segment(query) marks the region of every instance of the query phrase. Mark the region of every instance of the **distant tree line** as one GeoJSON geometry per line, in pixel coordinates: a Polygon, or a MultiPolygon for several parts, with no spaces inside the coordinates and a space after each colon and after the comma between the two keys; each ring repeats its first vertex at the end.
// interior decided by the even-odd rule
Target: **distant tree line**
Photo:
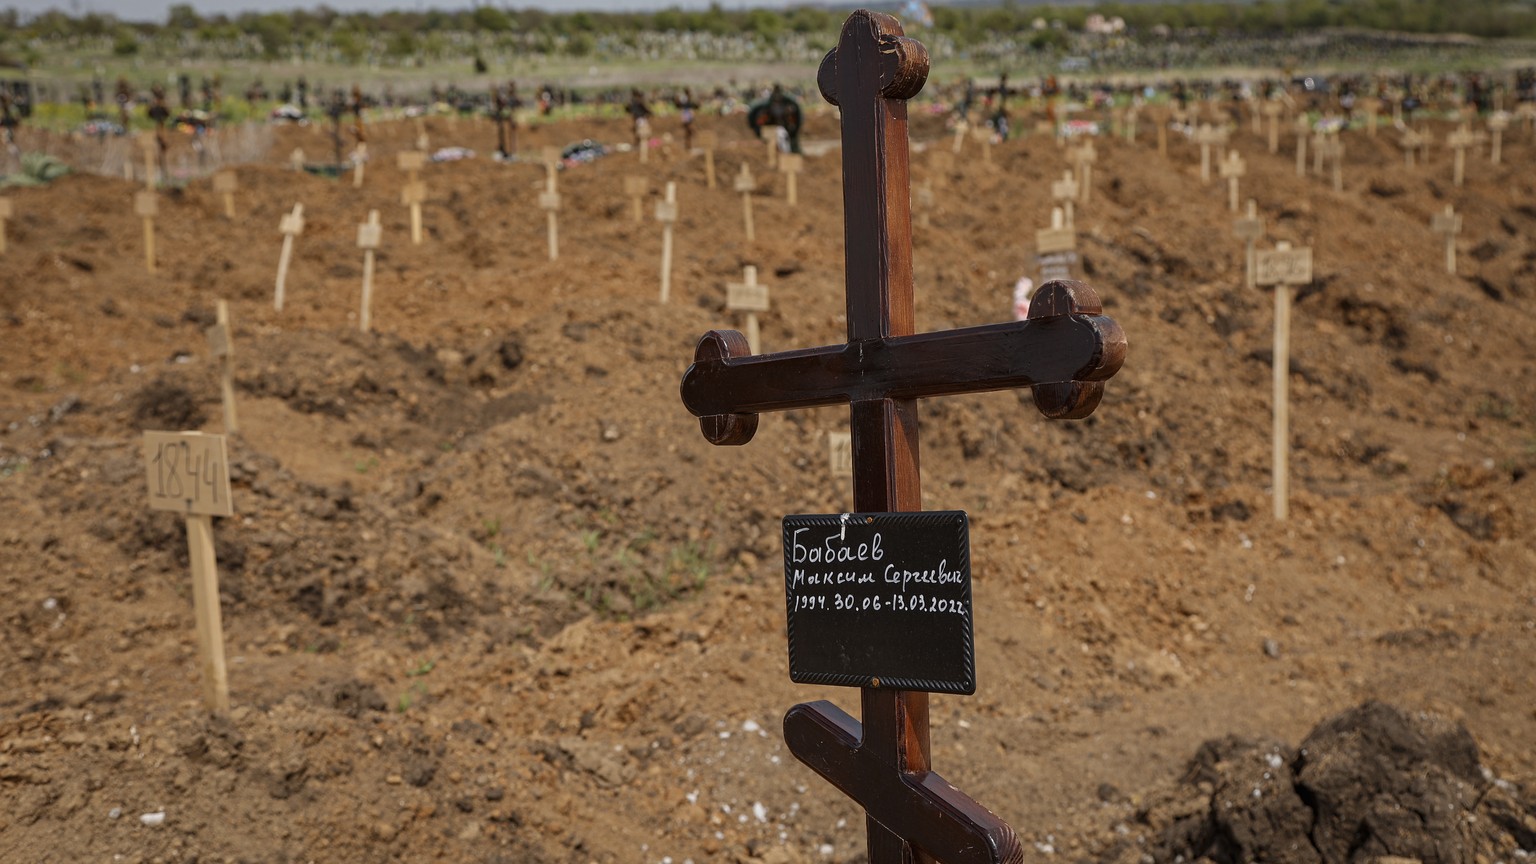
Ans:
{"type": "MultiPolygon", "coordinates": [[[[57,10],[27,16],[14,9],[0,11],[0,63],[34,54],[38,43],[102,47],[127,57],[145,49],[179,48],[224,57],[305,58],[320,55],[345,62],[401,62],[413,57],[443,57],[467,49],[513,50],[583,56],[617,47],[644,50],[645,41],[670,36],[750,42],[769,52],[785,42],[822,51],[834,40],[843,14],[818,7],[727,10],[716,4],[701,10],[670,8],[652,12],[551,12],[484,5],[460,10],[341,12],[321,6],[311,10],[201,15],[189,4],[172,6],[165,22],[130,22],[105,12],[71,15],[57,10]]],[[[1536,37],[1536,0],[1258,0],[1254,2],[1122,3],[1053,7],[1006,0],[995,6],[933,6],[933,27],[908,29],[960,51],[1004,38],[1038,50],[1062,49],[1068,44],[1061,32],[1079,30],[1090,13],[1125,19],[1127,39],[1154,40],[1168,30],[1264,36],[1327,28],[1359,28],[1416,33],[1458,33],[1489,38],[1536,37]]]]}

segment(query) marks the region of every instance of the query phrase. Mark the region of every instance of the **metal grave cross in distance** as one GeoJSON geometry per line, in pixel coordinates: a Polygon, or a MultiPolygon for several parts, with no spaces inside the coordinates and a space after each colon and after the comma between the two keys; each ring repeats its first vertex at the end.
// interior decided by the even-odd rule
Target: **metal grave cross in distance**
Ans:
{"type": "MultiPolygon", "coordinates": [[[[846,20],[837,46],[820,65],[817,82],[825,99],[841,108],[848,343],[751,357],[743,334],[719,329],[705,334],[681,383],[681,397],[711,443],[740,446],[752,440],[760,412],[849,403],[855,510],[865,513],[920,510],[917,398],[1031,386],[1037,407],[1050,418],[1081,418],[1094,411],[1106,380],[1120,368],[1126,349],[1125,335],[1114,321],[1102,316],[1098,298],[1085,283],[1050,281],[1035,294],[1027,320],[915,335],[906,100],[920,92],[928,73],[928,52],[890,16],[860,9],[846,20]]],[[[785,715],[785,739],[795,756],[859,803],[865,811],[871,864],[910,862],[1017,862],[1023,855],[1009,826],[930,770],[927,692],[881,688],[873,682],[862,691],[863,724],[826,701],[797,705],[785,715]]]]}

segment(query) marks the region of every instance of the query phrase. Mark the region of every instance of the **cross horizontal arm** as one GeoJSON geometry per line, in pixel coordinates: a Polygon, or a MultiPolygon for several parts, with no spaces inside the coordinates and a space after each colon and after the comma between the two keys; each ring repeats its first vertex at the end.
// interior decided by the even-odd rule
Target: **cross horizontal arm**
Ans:
{"type": "Polygon", "coordinates": [[[828,701],[796,705],[784,717],[784,738],[793,755],[862,806],[869,816],[894,833],[945,864],[1017,864],[1024,859],[1013,828],[932,771],[905,772],[883,761],[878,753],[861,745],[863,730],[858,721],[828,701]]]}
{"type": "Polygon", "coordinates": [[[715,358],[695,362],[682,379],[682,395],[685,406],[696,416],[738,413],[756,413],[885,398],[906,399],[1017,388],[1042,383],[1103,380],[1114,374],[1120,364],[1113,345],[1124,340],[1111,319],[1086,316],[1021,321],[748,357],[715,358]]]}

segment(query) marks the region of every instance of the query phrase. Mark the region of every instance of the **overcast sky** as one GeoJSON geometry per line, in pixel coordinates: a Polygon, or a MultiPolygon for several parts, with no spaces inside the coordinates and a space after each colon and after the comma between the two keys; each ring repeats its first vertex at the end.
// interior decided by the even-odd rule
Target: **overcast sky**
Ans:
{"type": "MultiPolygon", "coordinates": [[[[78,14],[88,12],[110,12],[125,20],[164,21],[169,7],[175,4],[166,0],[0,0],[0,8],[14,8],[28,14],[57,9],[78,14]]],[[[488,4],[500,7],[522,8],[535,7],[552,11],[657,9],[673,6],[684,8],[706,8],[711,0],[512,0],[488,4]]],[[[324,5],[342,11],[439,8],[462,9],[477,5],[469,0],[347,0],[324,0],[324,5]]],[[[203,14],[279,10],[295,8],[314,8],[322,4],[322,0],[311,2],[261,2],[257,0],[191,0],[191,5],[203,14]]],[[[756,7],[782,7],[804,4],[805,0],[796,3],[789,0],[720,0],[720,6],[729,9],[756,7]]]]}

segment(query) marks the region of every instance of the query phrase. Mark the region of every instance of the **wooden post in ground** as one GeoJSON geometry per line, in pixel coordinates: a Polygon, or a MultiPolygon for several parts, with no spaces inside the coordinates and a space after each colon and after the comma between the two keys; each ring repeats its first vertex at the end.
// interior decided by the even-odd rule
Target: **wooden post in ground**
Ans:
{"type": "Polygon", "coordinates": [[[236,174],[230,170],[224,170],[213,174],[212,183],[214,192],[222,197],[224,208],[225,218],[232,220],[236,218],[234,194],[238,186],[236,174]]]}
{"type": "Polygon", "coordinates": [[[1051,193],[1053,201],[1064,209],[1065,223],[1069,227],[1075,225],[1074,212],[1074,203],[1078,196],[1078,183],[1071,170],[1066,170],[1063,174],[1061,179],[1051,184],[1051,193]]]}
{"type": "Polygon", "coordinates": [[[364,180],[365,168],[365,164],[367,160],[367,146],[366,142],[359,142],[356,147],[352,156],[354,169],[353,184],[353,188],[361,188],[364,180]]]}
{"type": "Polygon", "coordinates": [[[1375,138],[1376,136],[1378,121],[1378,117],[1380,106],[1379,100],[1375,95],[1367,94],[1362,100],[1367,117],[1366,129],[1368,137],[1375,138]]]}
{"type": "Polygon", "coordinates": [[[359,331],[367,333],[371,328],[371,302],[373,291],[373,281],[375,262],[375,253],[380,244],[382,231],[377,210],[370,210],[367,222],[359,225],[357,240],[358,247],[364,250],[364,266],[359,321],[359,331]]]}
{"type": "Polygon", "coordinates": [[[1269,152],[1273,155],[1279,153],[1279,117],[1283,112],[1283,105],[1277,101],[1266,101],[1262,110],[1267,121],[1268,141],[1269,152]]]}
{"type": "Polygon", "coordinates": [[[1239,193],[1239,187],[1240,179],[1246,174],[1246,164],[1239,153],[1234,150],[1228,152],[1227,158],[1222,162],[1219,168],[1220,177],[1227,180],[1229,210],[1234,213],[1238,211],[1239,193]]]}
{"type": "Polygon", "coordinates": [[[562,198],[558,190],[558,151],[547,146],[544,150],[544,163],[546,171],[546,179],[545,190],[539,195],[538,206],[546,212],[548,250],[549,260],[554,261],[558,259],[558,213],[561,208],[562,198]]]}
{"type": "Polygon", "coordinates": [[[302,203],[295,203],[292,213],[284,215],[280,221],[279,230],[283,237],[275,284],[274,303],[275,311],[281,312],[284,306],[286,281],[295,236],[302,234],[304,226],[302,203]]]}
{"type": "Polygon", "coordinates": [[[216,305],[216,323],[205,331],[211,354],[220,363],[221,393],[225,433],[233,434],[239,431],[238,417],[236,408],[233,381],[233,342],[227,300],[219,299],[216,305]]]}
{"type": "Polygon", "coordinates": [[[1246,215],[1234,221],[1234,235],[1245,242],[1245,288],[1255,288],[1255,253],[1257,241],[1263,237],[1264,223],[1257,213],[1254,199],[1248,199],[1246,206],[1246,215]]]}
{"type": "Polygon", "coordinates": [[[144,158],[145,190],[153,191],[156,187],[159,173],[158,160],[159,143],[155,134],[146,132],[140,135],[139,140],[144,158]]]}
{"type": "Polygon", "coordinates": [[[1442,212],[1433,214],[1431,224],[1431,231],[1442,236],[1444,241],[1445,266],[1447,274],[1455,276],[1457,271],[1456,258],[1456,238],[1462,228],[1462,219],[1460,215],[1455,213],[1453,205],[1447,204],[1442,212]]]}
{"type": "Polygon", "coordinates": [[[1510,115],[1503,111],[1497,111],[1487,119],[1487,127],[1491,139],[1490,162],[1494,165],[1501,165],[1502,135],[1509,125],[1510,115]]]}
{"type": "Polygon", "coordinates": [[[1168,153],[1168,132],[1169,116],[1163,111],[1158,114],[1157,131],[1157,143],[1159,156],[1167,157],[1168,153]]]}
{"type": "Polygon", "coordinates": [[[1199,145],[1201,162],[1200,167],[1200,179],[1202,184],[1209,184],[1211,179],[1212,149],[1216,142],[1216,131],[1209,123],[1203,123],[1198,128],[1195,137],[1195,142],[1199,145]]]}
{"type": "Polygon", "coordinates": [[[748,242],[755,242],[752,202],[751,197],[755,187],[755,180],[747,163],[743,162],[740,167],[740,171],[734,183],[734,188],[742,197],[745,234],[748,242]]]}
{"type": "Polygon", "coordinates": [[[12,199],[8,197],[0,197],[0,255],[6,254],[7,248],[7,222],[14,218],[14,204],[12,199]]]}
{"type": "Polygon", "coordinates": [[[777,160],[779,153],[779,126],[767,126],[763,131],[766,144],[766,160],[768,169],[775,169],[777,165],[777,160]]]}
{"type": "Polygon", "coordinates": [[[727,310],[744,314],[745,332],[750,352],[755,355],[762,353],[761,349],[759,325],[756,313],[769,311],[769,292],[767,286],[759,284],[757,280],[757,267],[747,264],[743,269],[743,281],[739,283],[727,283],[727,310]]]}
{"type": "Polygon", "coordinates": [[[1464,124],[1447,137],[1447,146],[1454,150],[1453,165],[1453,185],[1458,188],[1464,186],[1465,160],[1466,150],[1474,144],[1474,139],[1468,126],[1464,124]]]}
{"type": "Polygon", "coordinates": [[[184,515],[188,542],[200,674],[205,707],[211,711],[227,711],[229,707],[228,685],[219,602],[217,567],[211,516],[233,516],[230,494],[228,463],[224,436],[193,432],[144,432],[143,441],[150,508],[184,515]]]}
{"type": "Polygon", "coordinates": [[[799,154],[781,154],[779,161],[779,170],[786,175],[786,202],[791,207],[796,207],[798,203],[797,186],[797,177],[803,167],[803,157],[799,154]]]}
{"type": "Polygon", "coordinates": [[[1344,159],[1345,145],[1340,135],[1335,133],[1327,137],[1327,156],[1331,163],[1332,171],[1332,180],[1333,190],[1337,193],[1343,192],[1342,165],[1344,159]]]}
{"type": "Polygon", "coordinates": [[[712,190],[717,188],[715,161],[715,150],[718,146],[718,134],[713,131],[705,131],[698,134],[699,146],[703,149],[704,155],[707,188],[712,190]]]}
{"type": "Polygon", "coordinates": [[[1272,464],[1273,510],[1276,521],[1285,521],[1288,516],[1289,478],[1288,464],[1289,444],[1289,409],[1288,405],[1289,353],[1292,296],[1294,287],[1310,283],[1312,276],[1311,248],[1292,249],[1289,243],[1281,241],[1274,250],[1257,252],[1257,283],[1261,286],[1273,286],[1275,291],[1274,312],[1272,464]]]}
{"type": "Polygon", "coordinates": [[[1092,171],[1097,155],[1093,142],[1090,138],[1084,142],[1081,146],[1069,152],[1069,159],[1077,169],[1078,175],[1078,192],[1080,201],[1085,207],[1090,203],[1092,183],[1092,171]]]}
{"type": "Polygon", "coordinates": [[[291,169],[296,172],[303,172],[305,164],[305,156],[304,151],[300,148],[296,148],[291,152],[289,161],[291,169]]]}
{"type": "Polygon", "coordinates": [[[1294,126],[1296,137],[1296,176],[1300,178],[1305,177],[1306,170],[1307,144],[1307,136],[1312,130],[1311,124],[1305,113],[1297,114],[1294,126]]]}
{"type": "Polygon", "coordinates": [[[644,198],[648,191],[648,182],[645,177],[637,175],[628,175],[623,178],[624,194],[631,199],[634,220],[637,224],[643,222],[644,198]]]}
{"type": "MultiPolygon", "coordinates": [[[[840,108],[843,147],[848,344],[748,357],[746,340],[736,331],[711,331],[701,339],[681,387],[683,401],[712,445],[747,445],[755,434],[760,413],[821,405],[850,405],[853,510],[862,516],[786,517],[786,544],[792,543],[789,520],[821,526],[802,538],[847,557],[878,523],[897,526],[945,525],[950,544],[960,542],[955,514],[921,514],[918,398],[1034,386],[1035,404],[1050,418],[1083,417],[1091,413],[1124,356],[1124,337],[1088,286],[1078,283],[1046,284],[1033,299],[1029,320],[917,335],[914,318],[905,101],[917,93],[926,77],[926,49],[905,37],[895,17],[861,10],[852,14],[818,72],[819,91],[840,108]],[[1031,332],[1035,328],[1061,336],[1062,342],[1048,347],[1031,332]]],[[[789,650],[792,681],[861,687],[862,723],[826,700],[794,706],[784,717],[784,742],[795,756],[865,810],[869,864],[937,861],[973,864],[1019,864],[1024,853],[1012,828],[932,771],[928,692],[971,693],[976,687],[968,601],[943,604],[964,618],[923,622],[924,637],[916,636],[903,612],[835,615],[829,598],[814,626],[834,642],[789,650]],[[881,647],[904,641],[890,629],[929,640],[916,652],[936,661],[926,677],[901,661],[880,662],[881,647]]],[[[791,613],[799,615],[796,600],[828,595],[795,583],[785,569],[791,613]]],[[[810,621],[789,625],[791,640],[809,639],[810,621]]]]}
{"type": "Polygon", "coordinates": [[[151,190],[143,190],[135,193],[134,204],[135,213],[142,218],[146,267],[150,274],[156,273],[156,255],[154,221],[158,213],[158,203],[157,194],[151,190]]]}
{"type": "Polygon", "coordinates": [[[1405,129],[1399,139],[1399,145],[1404,153],[1406,167],[1410,169],[1415,168],[1415,155],[1420,145],[1418,133],[1411,129],[1405,129]]]}
{"type": "Polygon", "coordinates": [[[671,283],[671,275],[673,256],[673,229],[678,216],[677,195],[677,187],[675,182],[670,181],[666,184],[664,200],[657,202],[655,214],[657,220],[663,225],[663,241],[660,274],[660,301],[663,305],[669,302],[671,283]]]}

